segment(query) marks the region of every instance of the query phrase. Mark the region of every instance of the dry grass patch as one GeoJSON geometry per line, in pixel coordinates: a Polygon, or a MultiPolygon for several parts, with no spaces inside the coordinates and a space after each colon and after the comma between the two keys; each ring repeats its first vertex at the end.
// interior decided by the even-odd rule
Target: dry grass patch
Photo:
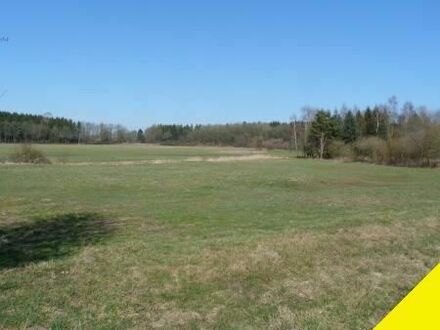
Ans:
{"type": "MultiPolygon", "coordinates": [[[[321,329],[343,329],[350,325],[356,328],[370,328],[435,264],[436,259],[431,252],[440,249],[440,220],[431,218],[407,223],[395,223],[391,225],[368,225],[331,231],[284,234],[261,240],[257,244],[219,250],[205,249],[197,256],[192,256],[180,267],[168,269],[175,281],[171,286],[161,288],[168,292],[185,291],[187,285],[214,285],[221,288],[213,302],[247,301],[242,309],[270,310],[268,319],[260,320],[257,327],[274,329],[293,328],[301,329],[319,323],[321,329]],[[425,238],[427,243],[422,243],[425,238]]],[[[203,324],[206,320],[208,311],[199,310],[183,313],[167,309],[157,323],[178,326],[187,325],[195,320],[203,324]]],[[[212,320],[221,320],[221,312],[208,316],[212,320]]]]}

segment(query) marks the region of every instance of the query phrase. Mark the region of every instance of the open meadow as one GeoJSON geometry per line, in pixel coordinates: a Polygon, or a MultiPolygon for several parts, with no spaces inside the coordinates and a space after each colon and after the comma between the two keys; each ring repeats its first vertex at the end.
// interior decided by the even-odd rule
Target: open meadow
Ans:
{"type": "Polygon", "coordinates": [[[342,162],[299,159],[284,151],[261,151],[250,149],[203,147],[164,147],[141,144],[127,145],[35,145],[53,161],[50,165],[7,164],[8,156],[16,146],[0,144],[0,195],[0,329],[36,327],[59,329],[176,329],[370,329],[437,263],[440,249],[440,173],[438,169],[406,168],[342,162]]]}

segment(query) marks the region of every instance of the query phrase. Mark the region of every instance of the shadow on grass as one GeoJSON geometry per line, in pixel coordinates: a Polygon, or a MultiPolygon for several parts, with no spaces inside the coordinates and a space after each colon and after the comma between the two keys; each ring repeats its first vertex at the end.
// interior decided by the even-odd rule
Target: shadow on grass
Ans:
{"type": "Polygon", "coordinates": [[[110,235],[114,230],[114,225],[111,221],[104,219],[101,215],[94,213],[67,213],[48,218],[38,218],[34,222],[16,225],[9,225],[5,227],[0,227],[0,269],[18,267],[23,266],[31,262],[36,262],[65,257],[71,255],[84,246],[98,243],[110,235]]]}

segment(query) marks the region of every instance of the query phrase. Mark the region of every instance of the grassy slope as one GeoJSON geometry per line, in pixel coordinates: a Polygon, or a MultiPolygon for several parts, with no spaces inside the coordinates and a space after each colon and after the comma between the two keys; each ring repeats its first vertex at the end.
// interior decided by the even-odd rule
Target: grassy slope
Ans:
{"type": "MultiPolygon", "coordinates": [[[[371,328],[438,260],[440,229],[439,217],[440,177],[438,170],[400,168],[291,159],[213,163],[203,162],[190,163],[72,166],[68,164],[43,166],[0,166],[0,229],[9,240],[2,243],[10,250],[0,254],[0,328],[36,325],[58,328],[122,328],[126,327],[187,328],[299,328],[322,329],[371,328]],[[21,261],[14,264],[11,253],[21,261]]],[[[237,154],[237,149],[193,148],[149,148],[135,146],[91,147],[45,146],[53,154],[75,149],[71,161],[100,161],[120,159],[150,159],[237,154]]]]}

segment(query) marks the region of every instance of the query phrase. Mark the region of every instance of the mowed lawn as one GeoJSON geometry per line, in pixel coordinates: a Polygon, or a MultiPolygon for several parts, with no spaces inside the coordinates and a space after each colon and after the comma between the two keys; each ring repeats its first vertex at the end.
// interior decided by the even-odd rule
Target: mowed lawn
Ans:
{"type": "MultiPolygon", "coordinates": [[[[400,168],[354,163],[295,159],[282,152],[275,153],[283,158],[244,158],[258,151],[245,149],[196,147],[165,147],[138,145],[114,146],[39,146],[53,161],[53,165],[0,165],[0,328],[107,329],[145,328],[182,329],[370,329],[438,262],[440,247],[440,171],[435,169],[400,168]],[[142,163],[141,160],[174,160],[169,162],[142,163]],[[192,157],[200,157],[195,161],[186,161],[192,157]],[[216,157],[222,157],[222,161],[211,161],[216,157]]],[[[2,145],[0,149],[0,158],[6,160],[13,147],[2,145]]]]}

